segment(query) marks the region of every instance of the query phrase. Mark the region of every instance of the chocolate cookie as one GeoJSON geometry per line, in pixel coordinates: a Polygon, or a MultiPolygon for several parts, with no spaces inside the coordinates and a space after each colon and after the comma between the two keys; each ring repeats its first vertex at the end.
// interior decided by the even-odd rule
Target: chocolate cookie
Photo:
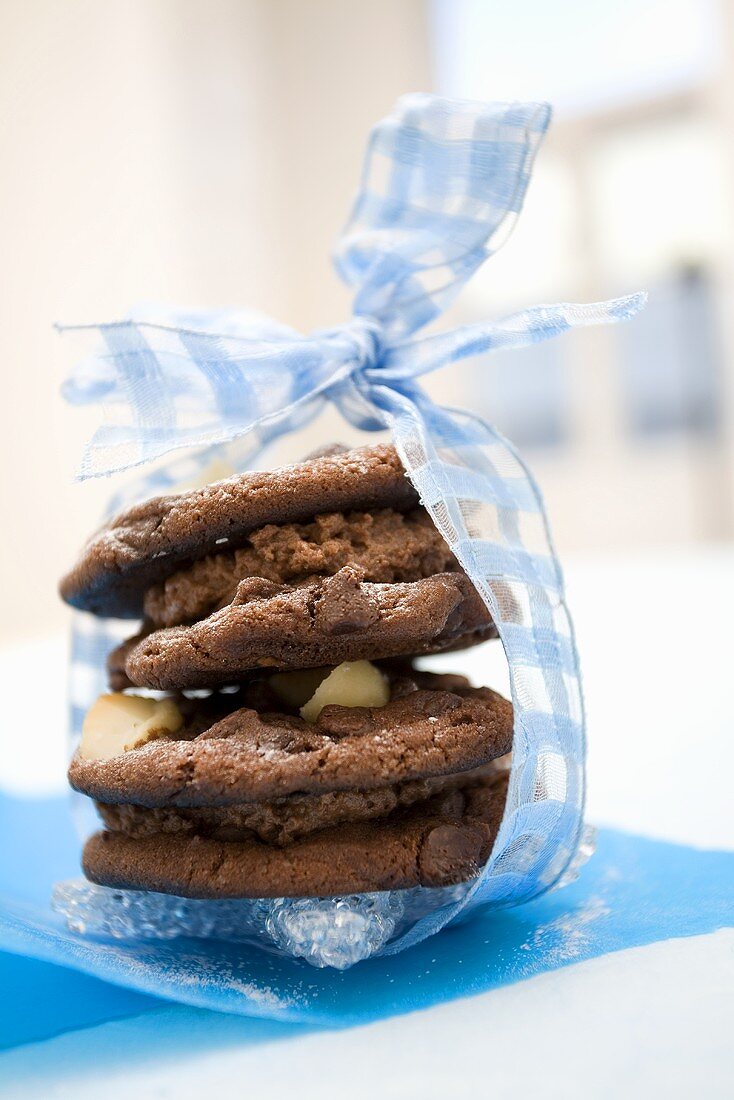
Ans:
{"type": "Polygon", "coordinates": [[[103,803],[122,803],[149,808],[209,807],[268,801],[296,794],[318,795],[341,791],[365,791],[411,781],[455,774],[477,768],[510,751],[512,739],[512,704],[487,688],[471,688],[463,678],[418,673],[393,679],[390,702],[378,708],[326,706],[312,725],[296,715],[269,710],[267,698],[257,705],[254,686],[247,689],[249,706],[238,706],[238,695],[190,701],[186,722],[177,735],[163,737],[105,760],[89,760],[76,753],[68,775],[73,787],[103,803]],[[231,712],[222,716],[221,709],[229,707],[231,712]]]}
{"type": "Polygon", "coordinates": [[[142,889],[195,898],[325,896],[422,886],[435,887],[459,883],[477,874],[489,856],[502,816],[506,794],[506,776],[477,780],[476,785],[446,793],[385,818],[319,830],[280,848],[257,839],[230,841],[205,836],[162,833],[139,837],[109,831],[96,834],[84,846],[83,871],[91,881],[116,888],[142,889]]]}
{"type": "Polygon", "coordinates": [[[143,619],[140,631],[109,655],[110,681],[117,690],[135,686],[177,693],[165,698],[129,694],[101,695],[90,710],[69,773],[71,785],[95,799],[106,830],[88,841],[83,858],[86,875],[98,883],[197,897],[314,896],[460,882],[477,873],[489,854],[503,812],[507,778],[495,762],[512,748],[512,705],[487,688],[472,689],[464,678],[416,672],[405,658],[472,645],[497,633],[487,608],[417,498],[393,447],[380,446],[322,454],[278,470],[241,475],[194,491],[148,501],[120,515],[94,536],[60,589],[68,603],[96,614],[143,619]]]}
{"type": "Polygon", "coordinates": [[[225,607],[193,625],[171,627],[134,637],[112,652],[109,661],[111,684],[118,689],[129,684],[161,690],[175,690],[236,683],[254,669],[300,669],[349,661],[431,653],[474,643],[496,634],[489,612],[468,578],[461,572],[444,573],[410,582],[379,584],[364,581],[361,568],[348,564],[333,576],[293,587],[254,577],[239,581],[233,600],[225,607]]]}
{"type": "Polygon", "coordinates": [[[389,509],[404,511],[418,506],[418,498],[393,447],[377,446],[328,455],[267,472],[250,472],[185,493],[154,498],[117,516],[89,541],[78,563],[60,583],[61,596],[73,606],[101,615],[140,618],[146,591],[177,570],[179,566],[224,550],[230,552],[246,545],[251,533],[264,526],[310,522],[319,513],[389,509]]]}

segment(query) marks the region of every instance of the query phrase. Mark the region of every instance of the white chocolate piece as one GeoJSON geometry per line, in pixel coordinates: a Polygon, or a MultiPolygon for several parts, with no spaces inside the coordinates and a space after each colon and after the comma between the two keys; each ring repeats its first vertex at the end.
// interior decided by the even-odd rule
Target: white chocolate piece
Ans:
{"type": "Polygon", "coordinates": [[[330,668],[317,668],[277,673],[269,678],[269,684],[280,698],[289,706],[293,708],[300,708],[310,700],[322,682],[329,674],[330,668]]]}
{"type": "Polygon", "coordinates": [[[355,662],[344,662],[337,666],[320,684],[313,695],[301,709],[300,714],[307,722],[314,723],[324,707],[332,704],[348,707],[382,707],[389,701],[390,691],[387,679],[379,669],[367,660],[360,660],[355,662]]]}
{"type": "Polygon", "coordinates": [[[182,727],[184,719],[177,705],[170,699],[159,700],[119,693],[101,695],[86,714],[78,752],[82,758],[90,760],[106,760],[142,745],[159,737],[175,733],[182,727]]]}

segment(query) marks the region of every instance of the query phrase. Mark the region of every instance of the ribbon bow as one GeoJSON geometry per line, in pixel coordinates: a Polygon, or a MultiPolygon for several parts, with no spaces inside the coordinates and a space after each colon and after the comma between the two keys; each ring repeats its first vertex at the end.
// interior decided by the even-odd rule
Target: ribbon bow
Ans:
{"type": "MultiPolygon", "coordinates": [[[[148,475],[131,490],[135,497],[166,489],[208,463],[223,443],[234,444],[240,469],[272,438],[305,425],[331,400],[351,424],[368,431],[389,428],[405,468],[434,522],[490,608],[508,657],[515,717],[513,763],[507,808],[493,854],[470,894],[472,902],[520,902],[558,882],[580,844],[583,803],[584,718],[573,633],[539,491],[521,458],[493,427],[467,411],[438,407],[417,381],[422,375],[463,358],[501,348],[518,348],[559,334],[572,326],[612,322],[632,316],[644,302],[643,294],[592,305],[549,305],[528,309],[497,323],[481,323],[418,339],[413,334],[442,313],[469,277],[502,244],[520,211],[536,152],[551,118],[548,105],[457,102],[426,95],[409,95],[371,133],[360,191],[335,253],[337,272],[356,293],[351,321],[304,336],[269,319],[243,312],[151,315],[93,327],[103,336],[104,351],[79,365],[63,388],[67,400],[76,404],[103,402],[109,417],[87,446],[79,476],[107,474],[151,461],[179,448],[205,448],[148,475]]],[[[96,665],[105,645],[89,646],[89,625],[75,643],[75,666],[96,665]]],[[[398,941],[398,947],[420,938],[437,925],[420,922],[398,941]]],[[[88,702],[87,691],[76,693],[76,719],[88,702]]],[[[439,924],[455,915],[445,910],[439,924]]]]}

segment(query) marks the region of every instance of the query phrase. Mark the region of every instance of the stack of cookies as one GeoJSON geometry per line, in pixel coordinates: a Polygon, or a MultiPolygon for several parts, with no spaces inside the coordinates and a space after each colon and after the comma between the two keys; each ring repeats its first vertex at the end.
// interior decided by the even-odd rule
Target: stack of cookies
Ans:
{"type": "Polygon", "coordinates": [[[512,749],[512,705],[487,687],[472,688],[463,677],[418,671],[412,660],[421,655],[470,646],[497,634],[486,608],[423,508],[393,447],[380,446],[348,451],[336,447],[296,465],[264,473],[248,473],[175,496],[158,497],[121,514],[93,537],[60,588],[67,603],[95,614],[142,620],[140,631],[109,655],[110,691],[90,708],[68,775],[72,786],[95,800],[104,828],[85,843],[83,865],[87,877],[98,884],[198,898],[311,897],[458,883],[476,875],[488,858],[504,809],[507,770],[500,759],[512,749]]]}

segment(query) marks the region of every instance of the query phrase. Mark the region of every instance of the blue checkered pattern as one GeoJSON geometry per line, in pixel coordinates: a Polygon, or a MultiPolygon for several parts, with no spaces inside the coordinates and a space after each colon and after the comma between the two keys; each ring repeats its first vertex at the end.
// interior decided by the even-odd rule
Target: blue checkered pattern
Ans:
{"type": "Polygon", "coordinates": [[[354,314],[376,319],[391,343],[428,323],[445,310],[465,282],[509,234],[522,205],[536,153],[551,118],[547,104],[489,104],[451,101],[428,95],[410,95],[399,100],[391,116],[375,127],[370,138],[359,195],[335,253],[336,266],[345,282],[356,290],[354,314]]]}
{"type": "MultiPolygon", "coordinates": [[[[436,407],[420,387],[419,376],[459,359],[498,348],[520,347],[558,335],[573,326],[612,322],[632,316],[644,302],[641,295],[594,305],[560,305],[535,307],[503,320],[415,340],[412,333],[443,311],[466,280],[504,239],[521,207],[537,147],[549,122],[548,106],[459,103],[423,95],[405,97],[371,135],[360,193],[335,254],[338,271],[355,292],[355,316],[347,323],[304,336],[264,318],[245,313],[138,315],[133,319],[91,327],[102,337],[103,349],[80,365],[65,385],[65,396],[74,403],[103,402],[109,418],[87,447],[80,477],[95,476],[148,462],[183,447],[184,457],[143,477],[112,503],[111,513],[133,500],[186,486],[185,482],[245,470],[268,440],[301,427],[332,401],[352,424],[366,431],[389,428],[408,474],[435,523],[486,602],[496,622],[509,663],[515,716],[514,752],[508,803],[495,851],[466,904],[521,902],[556,883],[576,851],[582,827],[584,792],[584,718],[576,647],[540,493],[521,457],[492,427],[465,411],[436,407]]],[[[73,651],[72,700],[76,729],[91,698],[105,687],[101,661],[125,627],[79,616],[73,651]]],[[[456,915],[450,911],[428,916],[399,942],[402,948],[456,915]]]]}

